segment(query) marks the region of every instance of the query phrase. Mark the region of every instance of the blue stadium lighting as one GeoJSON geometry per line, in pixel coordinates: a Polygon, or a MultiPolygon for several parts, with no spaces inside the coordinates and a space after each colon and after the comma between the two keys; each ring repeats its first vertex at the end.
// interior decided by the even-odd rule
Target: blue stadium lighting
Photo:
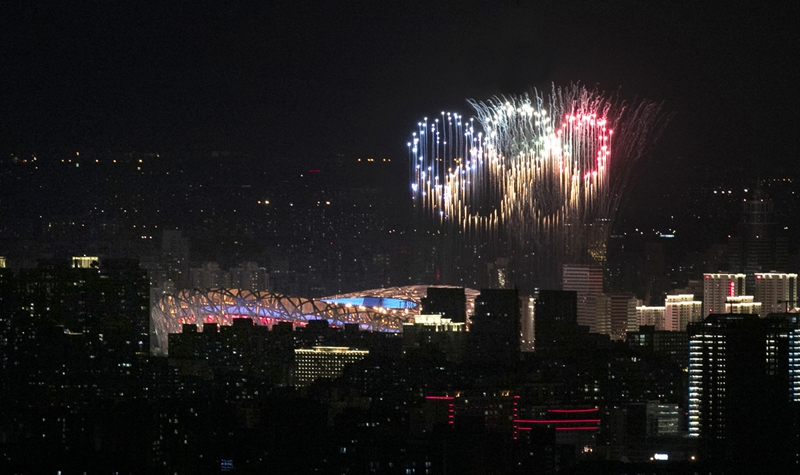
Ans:
{"type": "Polygon", "coordinates": [[[380,308],[393,309],[413,309],[417,307],[417,303],[407,300],[391,298],[373,297],[348,297],[346,298],[330,298],[322,299],[322,302],[346,305],[380,308]]]}

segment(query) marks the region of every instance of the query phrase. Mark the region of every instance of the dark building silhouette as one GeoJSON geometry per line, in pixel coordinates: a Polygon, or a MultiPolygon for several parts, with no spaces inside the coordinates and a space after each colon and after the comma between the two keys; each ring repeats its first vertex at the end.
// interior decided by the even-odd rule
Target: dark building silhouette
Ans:
{"type": "Polygon", "coordinates": [[[97,346],[131,355],[149,353],[149,283],[146,271],[139,268],[138,261],[127,259],[105,259],[88,267],[78,267],[72,259],[41,259],[36,269],[21,269],[16,281],[16,288],[24,310],[35,319],[48,319],[65,328],[69,332],[90,335],[92,340],[98,341],[97,346]]]}
{"type": "Polygon", "coordinates": [[[446,318],[450,318],[452,322],[459,323],[466,323],[466,296],[464,288],[434,287],[428,287],[426,297],[421,300],[422,314],[439,314],[446,318]]]}
{"type": "Polygon", "coordinates": [[[443,353],[448,361],[461,361],[466,347],[468,334],[464,323],[452,323],[447,319],[438,315],[417,315],[413,322],[404,323],[402,329],[402,344],[405,352],[416,351],[434,350],[443,353]]]}
{"type": "Polygon", "coordinates": [[[641,325],[637,331],[633,332],[628,332],[626,336],[626,341],[631,348],[640,349],[658,356],[668,359],[684,368],[688,367],[688,333],[679,331],[656,330],[655,326],[647,325],[641,325]]]}
{"type": "Polygon", "coordinates": [[[536,351],[556,349],[568,346],[574,343],[578,333],[577,312],[577,293],[573,291],[541,290],[534,305],[535,347],[536,351]]]}
{"type": "Polygon", "coordinates": [[[727,247],[728,267],[728,272],[739,272],[747,275],[746,282],[748,292],[752,292],[755,286],[755,273],[775,271],[780,272],[788,272],[789,256],[789,249],[788,240],[784,237],[780,236],[775,218],[774,204],[769,196],[761,189],[757,189],[751,198],[743,202],[743,210],[738,237],[734,236],[728,239],[727,247]]]}
{"type": "Polygon", "coordinates": [[[475,310],[472,320],[470,339],[471,358],[474,363],[484,365],[493,364],[509,367],[520,359],[520,335],[521,305],[518,289],[482,289],[480,294],[475,300],[475,310]]]}
{"type": "Polygon", "coordinates": [[[798,438],[798,405],[800,401],[800,376],[798,372],[800,352],[800,327],[797,314],[773,314],[764,319],[748,314],[711,314],[704,321],[690,324],[688,330],[690,342],[689,355],[689,436],[699,438],[703,456],[715,463],[736,467],[757,462],[762,473],[778,473],[791,468],[796,471],[800,462],[800,444],[798,438]]]}

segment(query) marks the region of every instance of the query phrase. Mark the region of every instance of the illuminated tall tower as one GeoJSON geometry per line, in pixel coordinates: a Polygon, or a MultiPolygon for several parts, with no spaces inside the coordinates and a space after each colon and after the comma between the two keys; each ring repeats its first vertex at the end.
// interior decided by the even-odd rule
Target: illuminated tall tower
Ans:
{"type": "Polygon", "coordinates": [[[797,421],[800,395],[800,323],[797,314],[783,314],[764,319],[744,314],[712,314],[702,321],[688,325],[689,341],[689,436],[699,438],[703,457],[719,463],[731,463],[733,467],[750,457],[757,457],[760,473],[781,473],[795,472],[800,455],[797,421]],[[777,470],[787,464],[793,468],[787,470],[777,470]]]}
{"type": "Polygon", "coordinates": [[[521,296],[522,303],[521,312],[521,351],[526,352],[534,351],[535,337],[535,310],[536,296],[521,296]]]}
{"type": "Polygon", "coordinates": [[[745,294],[745,274],[706,273],[704,279],[703,315],[707,315],[713,313],[720,313],[724,312],[727,297],[731,297],[740,296],[745,294]]]}
{"type": "Polygon", "coordinates": [[[596,328],[596,299],[595,297],[603,292],[603,267],[592,265],[564,264],[562,276],[562,290],[567,291],[573,291],[577,293],[577,322],[579,326],[585,326],[591,328],[596,328]]]}
{"type": "Polygon", "coordinates": [[[798,306],[797,297],[797,274],[777,273],[755,273],[755,285],[754,296],[756,301],[762,303],[760,317],[764,317],[771,313],[781,313],[792,309],[798,306]]]}

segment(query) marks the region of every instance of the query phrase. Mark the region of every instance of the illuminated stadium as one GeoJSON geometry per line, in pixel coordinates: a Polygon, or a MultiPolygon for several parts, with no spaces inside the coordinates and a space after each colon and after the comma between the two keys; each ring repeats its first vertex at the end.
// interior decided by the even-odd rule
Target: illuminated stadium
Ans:
{"type": "MultiPolygon", "coordinates": [[[[282,321],[290,321],[299,326],[303,326],[310,320],[327,319],[333,326],[356,322],[364,330],[387,332],[398,332],[408,319],[420,313],[420,303],[427,291],[428,285],[420,285],[369,290],[314,299],[281,295],[269,292],[219,288],[202,290],[198,289],[177,291],[163,296],[152,304],[151,314],[157,354],[166,354],[168,333],[181,333],[183,324],[194,324],[215,323],[229,326],[234,318],[252,318],[256,325],[269,326],[282,321]]],[[[465,289],[468,310],[470,314],[479,291],[472,289],[465,289]]]]}

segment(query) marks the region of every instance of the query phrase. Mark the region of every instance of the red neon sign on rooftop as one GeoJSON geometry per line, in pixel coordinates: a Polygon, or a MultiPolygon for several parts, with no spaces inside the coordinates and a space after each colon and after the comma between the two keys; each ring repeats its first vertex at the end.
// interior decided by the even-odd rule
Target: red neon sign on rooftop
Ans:
{"type": "Polygon", "coordinates": [[[519,420],[514,420],[515,423],[521,423],[544,424],[554,424],[577,423],[600,423],[600,419],[552,419],[530,420],[521,420],[517,419],[519,420]]]}

